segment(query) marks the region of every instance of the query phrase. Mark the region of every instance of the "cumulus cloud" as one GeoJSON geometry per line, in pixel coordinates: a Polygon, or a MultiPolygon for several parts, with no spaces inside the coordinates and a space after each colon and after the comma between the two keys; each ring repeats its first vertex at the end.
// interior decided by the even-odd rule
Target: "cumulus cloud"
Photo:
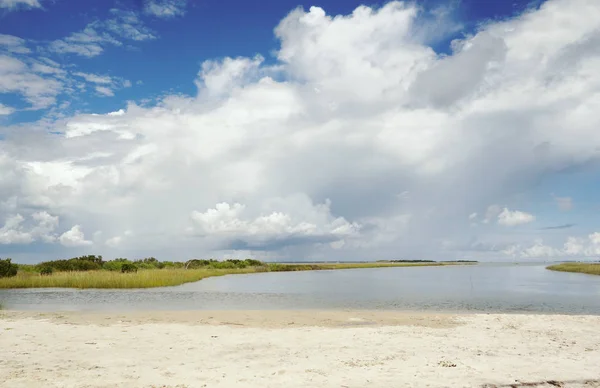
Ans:
{"type": "Polygon", "coordinates": [[[81,225],[75,225],[69,230],[63,233],[59,238],[61,244],[66,247],[79,247],[92,245],[93,243],[92,241],[86,240],[84,234],[81,229],[81,225]]]}
{"type": "Polygon", "coordinates": [[[179,16],[183,16],[185,13],[185,9],[187,5],[187,0],[150,0],[146,2],[144,8],[145,13],[158,17],[167,19],[179,16]]]}
{"type": "Polygon", "coordinates": [[[220,203],[205,212],[194,211],[191,215],[193,226],[187,231],[203,236],[218,237],[221,244],[226,243],[225,249],[240,248],[240,243],[246,249],[268,249],[279,248],[283,245],[296,244],[335,243],[357,234],[361,226],[347,221],[342,217],[333,217],[330,212],[330,202],[314,206],[306,196],[297,196],[290,198],[273,199],[273,203],[288,209],[292,214],[280,211],[275,211],[249,219],[244,219],[245,206],[238,203],[231,205],[227,203],[220,203]]]}
{"type": "MultiPolygon", "coordinates": [[[[525,206],[523,193],[532,193],[542,178],[588,168],[598,161],[600,92],[599,53],[594,44],[600,30],[600,8],[594,0],[550,0],[535,9],[509,19],[482,25],[479,30],[453,43],[450,55],[440,55],[422,38],[422,11],[411,3],[391,2],[380,8],[359,7],[349,15],[329,15],[319,7],[291,11],[274,30],[280,44],[276,63],[266,65],[262,57],[214,59],[203,64],[195,81],[199,92],[194,96],[167,95],[154,104],[131,103],[110,114],[79,114],[52,122],[34,123],[8,131],[0,147],[5,174],[0,179],[0,191],[33,202],[50,213],[59,208],[70,225],[80,225],[62,240],[87,241],[81,230],[104,231],[106,249],[160,255],[198,256],[220,250],[274,253],[274,257],[319,258],[462,257],[461,245],[484,254],[486,246],[493,255],[518,245],[514,252],[535,247],[531,254],[543,254],[554,232],[537,230],[526,236],[516,236],[511,226],[532,222],[535,216],[518,210],[525,206]],[[543,237],[545,244],[510,240],[543,237]],[[122,229],[136,232],[125,240],[122,229]]],[[[12,215],[25,205],[19,200],[12,215]]],[[[91,41],[102,49],[107,43],[91,41]]]]}
{"type": "Polygon", "coordinates": [[[505,226],[515,226],[530,223],[535,221],[535,217],[531,214],[525,212],[517,211],[511,211],[505,207],[498,216],[498,224],[505,226]]]}
{"type": "Polygon", "coordinates": [[[35,241],[39,241],[49,243],[53,242],[56,238],[53,232],[58,226],[58,216],[52,216],[46,212],[42,211],[31,214],[31,222],[26,222],[26,218],[19,214],[14,215],[7,218],[4,225],[0,230],[0,244],[8,245],[9,244],[29,244],[35,241]]]}
{"type": "Polygon", "coordinates": [[[531,246],[514,245],[507,248],[504,253],[514,257],[527,258],[573,258],[577,259],[596,258],[600,255],[600,232],[596,232],[584,237],[568,237],[565,243],[561,246],[557,247],[545,244],[543,239],[537,239],[531,246]]]}

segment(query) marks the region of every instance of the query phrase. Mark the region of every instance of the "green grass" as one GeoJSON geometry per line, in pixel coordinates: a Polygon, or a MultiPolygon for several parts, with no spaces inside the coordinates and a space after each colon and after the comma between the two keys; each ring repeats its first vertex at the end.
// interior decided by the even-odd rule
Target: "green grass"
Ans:
{"type": "Polygon", "coordinates": [[[43,276],[37,273],[28,271],[21,271],[14,277],[0,279],[0,289],[31,288],[109,288],[113,289],[148,288],[174,286],[197,281],[209,277],[237,274],[243,274],[263,272],[278,272],[368,268],[436,266],[451,265],[453,263],[400,263],[370,262],[368,263],[330,263],[296,264],[270,263],[263,266],[239,268],[215,269],[211,268],[189,269],[174,269],[170,268],[141,270],[135,273],[125,273],[104,270],[73,272],[56,272],[51,275],[43,276]]]}
{"type": "Polygon", "coordinates": [[[581,273],[595,275],[600,275],[600,263],[564,263],[562,264],[552,265],[546,268],[555,271],[581,273]]]}

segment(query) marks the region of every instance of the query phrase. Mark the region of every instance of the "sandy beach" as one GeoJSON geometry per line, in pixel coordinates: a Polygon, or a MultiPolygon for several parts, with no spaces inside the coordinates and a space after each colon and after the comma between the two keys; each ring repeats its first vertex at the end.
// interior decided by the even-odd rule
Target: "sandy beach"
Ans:
{"type": "Polygon", "coordinates": [[[600,387],[600,316],[522,315],[495,314],[455,315],[416,313],[355,311],[222,311],[121,313],[39,313],[2,311],[0,315],[0,387],[334,387],[338,388],[389,387],[600,387]]]}

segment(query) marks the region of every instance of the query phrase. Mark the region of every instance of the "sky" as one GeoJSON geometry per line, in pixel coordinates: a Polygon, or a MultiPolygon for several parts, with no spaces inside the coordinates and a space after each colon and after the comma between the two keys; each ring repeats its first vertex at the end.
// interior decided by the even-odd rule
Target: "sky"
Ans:
{"type": "Polygon", "coordinates": [[[252,257],[264,260],[365,260],[410,259],[503,261],[599,259],[600,250],[600,4],[597,0],[498,1],[466,0],[368,2],[328,0],[311,3],[285,0],[261,2],[170,0],[0,0],[0,255],[24,263],[90,254],[134,259],[151,256],[164,260],[252,257]]]}

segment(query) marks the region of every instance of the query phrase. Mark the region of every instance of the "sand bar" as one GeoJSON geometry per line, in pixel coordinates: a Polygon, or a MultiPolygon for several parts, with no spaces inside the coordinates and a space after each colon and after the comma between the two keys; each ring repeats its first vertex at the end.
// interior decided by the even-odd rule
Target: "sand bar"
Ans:
{"type": "Polygon", "coordinates": [[[0,315],[0,387],[349,387],[573,387],[600,387],[600,316],[478,314],[468,315],[359,311],[212,311],[190,312],[100,313],[39,313],[2,311],[0,315]]]}

